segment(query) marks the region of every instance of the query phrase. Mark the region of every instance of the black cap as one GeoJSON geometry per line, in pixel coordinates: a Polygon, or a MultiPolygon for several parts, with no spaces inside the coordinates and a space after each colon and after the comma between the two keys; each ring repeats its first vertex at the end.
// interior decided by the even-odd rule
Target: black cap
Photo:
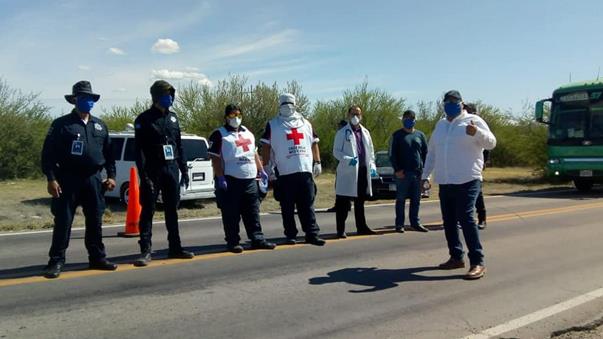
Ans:
{"type": "Polygon", "coordinates": [[[169,94],[173,97],[175,96],[175,88],[170,84],[166,81],[162,80],[158,80],[153,83],[153,84],[150,89],[150,92],[153,99],[153,101],[164,95],[169,94]]]}
{"type": "Polygon", "coordinates": [[[412,110],[407,110],[403,112],[403,114],[402,119],[407,118],[416,119],[416,113],[412,110]]]}
{"type": "Polygon", "coordinates": [[[78,95],[83,94],[91,95],[95,103],[100,99],[100,94],[93,93],[90,82],[82,80],[74,84],[72,88],[72,94],[65,95],[65,99],[71,104],[75,104],[75,99],[78,95]]]}
{"type": "Polygon", "coordinates": [[[462,101],[462,98],[460,92],[456,90],[451,90],[447,92],[446,92],[444,96],[444,100],[442,101],[446,101],[449,99],[455,99],[461,101],[462,101]]]}

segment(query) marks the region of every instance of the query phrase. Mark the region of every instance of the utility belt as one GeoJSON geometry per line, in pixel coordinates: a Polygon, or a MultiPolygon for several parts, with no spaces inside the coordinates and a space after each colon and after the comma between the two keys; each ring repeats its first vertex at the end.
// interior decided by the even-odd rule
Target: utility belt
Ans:
{"type": "Polygon", "coordinates": [[[83,178],[99,175],[102,170],[102,166],[98,166],[86,167],[88,166],[80,167],[73,167],[61,166],[56,171],[58,178],[66,179],[70,177],[74,177],[83,178]]]}

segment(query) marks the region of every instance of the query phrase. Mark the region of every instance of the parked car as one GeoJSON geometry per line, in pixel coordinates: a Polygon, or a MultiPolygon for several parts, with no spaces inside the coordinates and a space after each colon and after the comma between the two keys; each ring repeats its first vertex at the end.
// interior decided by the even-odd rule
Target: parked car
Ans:
{"type": "MultiPolygon", "coordinates": [[[[190,179],[190,186],[186,189],[181,187],[180,196],[182,200],[189,200],[214,198],[214,188],[213,171],[208,153],[208,144],[206,139],[197,135],[182,133],[182,142],[185,155],[187,158],[188,172],[190,179]]],[[[116,190],[106,192],[105,197],[118,198],[127,205],[129,193],[130,167],[136,167],[135,160],[134,130],[132,125],[128,124],[127,130],[120,132],[110,132],[113,151],[116,161],[116,190]]]]}
{"type": "Polygon", "coordinates": [[[394,170],[389,159],[388,151],[379,151],[375,153],[375,161],[378,177],[372,179],[372,183],[373,195],[371,200],[384,199],[396,199],[396,186],[394,174],[394,170]]]}

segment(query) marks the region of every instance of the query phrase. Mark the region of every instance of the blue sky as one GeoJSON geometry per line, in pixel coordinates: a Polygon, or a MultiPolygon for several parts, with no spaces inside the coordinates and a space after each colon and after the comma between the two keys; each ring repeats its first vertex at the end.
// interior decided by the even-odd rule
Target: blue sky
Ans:
{"type": "Polygon", "coordinates": [[[147,98],[149,86],[158,78],[164,78],[176,85],[193,81],[212,84],[232,73],[248,76],[250,81],[279,82],[298,80],[312,101],[330,99],[368,79],[369,85],[406,98],[409,104],[437,99],[448,89],[459,89],[467,101],[478,100],[520,114],[525,104],[549,96],[554,88],[569,81],[570,72],[573,81],[593,79],[603,62],[603,48],[599,36],[603,1],[527,1],[511,0],[453,1],[187,1],[183,0],[161,1],[19,1],[0,0],[0,76],[14,88],[39,93],[44,102],[52,106],[55,114],[66,112],[71,108],[62,98],[77,80],[90,79],[95,91],[101,94],[101,108],[147,98]]]}

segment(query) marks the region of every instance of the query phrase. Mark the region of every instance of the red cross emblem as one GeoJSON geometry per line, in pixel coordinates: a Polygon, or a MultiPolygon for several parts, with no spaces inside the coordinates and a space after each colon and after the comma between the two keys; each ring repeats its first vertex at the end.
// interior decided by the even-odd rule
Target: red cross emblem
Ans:
{"type": "Polygon", "coordinates": [[[239,138],[235,140],[235,143],[237,147],[242,147],[245,152],[249,151],[249,145],[251,144],[251,140],[250,139],[246,139],[242,137],[239,136],[239,138]]]}
{"type": "Polygon", "coordinates": [[[299,133],[297,130],[297,128],[292,128],[291,131],[291,133],[287,133],[287,137],[286,135],[287,140],[293,140],[295,146],[300,144],[300,140],[304,139],[304,137],[303,133],[299,133]]]}

